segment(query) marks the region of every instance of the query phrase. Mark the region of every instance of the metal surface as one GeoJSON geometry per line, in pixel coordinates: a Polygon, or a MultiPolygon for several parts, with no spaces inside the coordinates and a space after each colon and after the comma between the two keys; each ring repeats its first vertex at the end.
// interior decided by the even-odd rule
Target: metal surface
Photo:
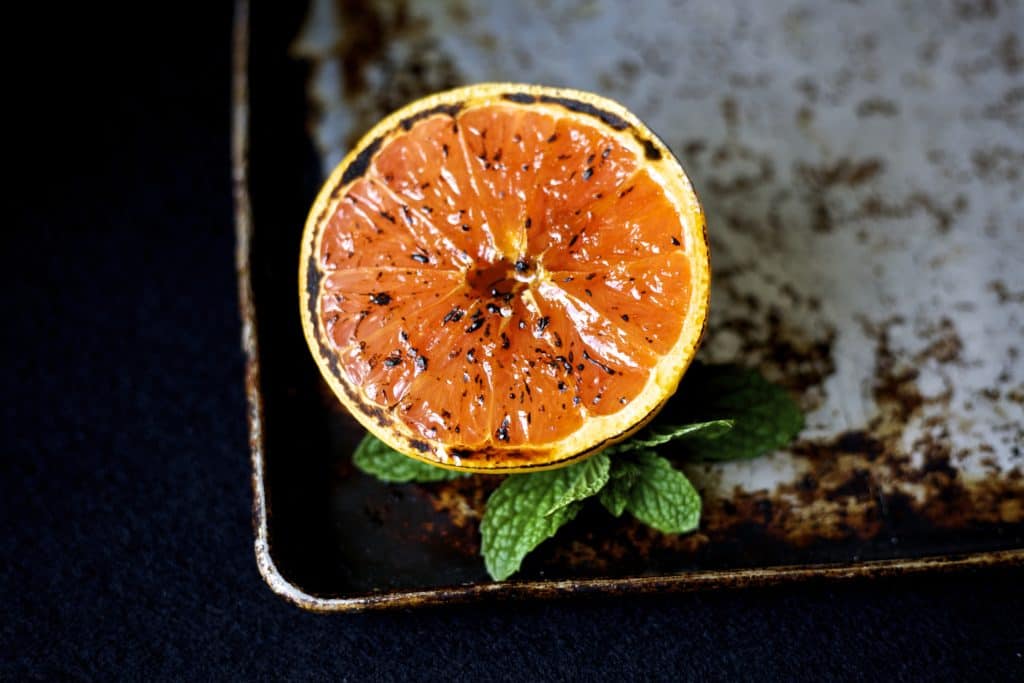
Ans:
{"type": "Polygon", "coordinates": [[[316,1],[307,18],[254,15],[253,63],[246,69],[246,7],[240,6],[236,61],[236,193],[239,209],[239,266],[250,403],[258,558],[271,587],[302,606],[324,610],[435,602],[481,595],[660,589],[776,582],[809,576],[844,577],[1021,562],[1024,552],[1024,367],[1019,348],[1024,335],[1024,136],[1024,58],[1017,34],[1024,12],[1015,2],[972,5],[812,3],[446,3],[387,3],[388,9],[316,1]],[[294,269],[302,221],[320,176],[371,123],[412,98],[459,83],[485,80],[531,81],[596,90],[629,106],[673,147],[703,198],[711,237],[715,289],[703,359],[752,364],[791,389],[808,412],[808,427],[791,449],[748,463],[687,468],[706,498],[701,532],[675,539],[591,510],[528,559],[521,582],[488,584],[478,557],[476,523],[491,480],[479,477],[445,485],[388,487],[351,472],[347,456],[360,434],[321,384],[302,344],[295,303],[294,269]],[[252,77],[254,125],[249,135],[246,85],[252,77]],[[308,123],[318,156],[304,136],[308,123]]]}

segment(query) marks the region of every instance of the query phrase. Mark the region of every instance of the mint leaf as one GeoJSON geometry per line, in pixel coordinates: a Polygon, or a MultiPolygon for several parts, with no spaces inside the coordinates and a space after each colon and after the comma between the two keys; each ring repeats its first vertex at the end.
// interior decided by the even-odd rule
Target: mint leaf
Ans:
{"type": "Polygon", "coordinates": [[[583,500],[598,493],[609,480],[610,460],[604,453],[600,453],[581,462],[565,468],[570,478],[569,486],[546,515],[550,515],[568,506],[574,502],[583,500]]]}
{"type": "Polygon", "coordinates": [[[606,485],[599,493],[599,499],[602,505],[615,517],[621,516],[628,502],[631,490],[638,477],[638,470],[634,463],[628,460],[619,458],[614,461],[609,480],[606,485]]]}
{"type": "Polygon", "coordinates": [[[367,434],[357,447],[353,455],[353,464],[361,471],[388,483],[432,482],[445,481],[467,476],[467,474],[427,464],[399,453],[371,434],[367,434]]]}
{"type": "Polygon", "coordinates": [[[711,437],[709,433],[698,433],[680,443],[680,453],[691,459],[713,461],[749,459],[789,444],[803,427],[803,414],[785,389],[767,381],[759,372],[732,365],[694,365],[686,374],[676,394],[652,425],[655,430],[666,421],[684,416],[690,421],[731,420],[734,426],[728,432],[711,437]]]}
{"type": "Polygon", "coordinates": [[[701,509],[700,496],[683,473],[673,468],[670,462],[650,451],[641,451],[636,454],[633,464],[636,469],[636,480],[630,490],[625,508],[640,521],[664,533],[685,533],[695,530],[699,524],[701,509]]]}
{"type": "Polygon", "coordinates": [[[644,450],[659,446],[676,439],[698,436],[708,439],[714,439],[728,432],[733,426],[733,420],[714,420],[680,425],[658,424],[652,425],[642,430],[636,435],[627,440],[612,447],[608,451],[614,453],[619,453],[637,450],[644,450]]]}
{"type": "Polygon", "coordinates": [[[481,550],[488,573],[496,580],[503,580],[519,570],[524,557],[542,542],[555,534],[560,527],[575,517],[582,505],[581,500],[594,494],[608,479],[608,459],[599,455],[566,468],[508,476],[489,497],[480,527],[482,539],[481,550]]]}
{"type": "Polygon", "coordinates": [[[684,533],[695,530],[700,522],[701,502],[699,495],[682,472],[675,469],[669,461],[650,450],[640,450],[625,457],[614,460],[609,482],[599,494],[599,500],[612,515],[619,516],[627,510],[640,521],[665,533],[684,533]]]}

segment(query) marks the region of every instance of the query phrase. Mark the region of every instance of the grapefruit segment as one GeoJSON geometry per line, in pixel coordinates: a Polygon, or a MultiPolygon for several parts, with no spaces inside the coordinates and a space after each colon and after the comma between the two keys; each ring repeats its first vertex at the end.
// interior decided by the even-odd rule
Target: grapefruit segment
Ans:
{"type": "Polygon", "coordinates": [[[647,353],[659,356],[668,353],[679,335],[682,323],[678,317],[664,315],[665,310],[685,310],[690,298],[689,262],[683,253],[675,252],[594,270],[585,277],[577,271],[558,271],[552,274],[552,280],[570,296],[577,300],[584,301],[602,318],[612,323],[629,337],[633,346],[645,349],[647,353]]]}
{"type": "Polygon", "coordinates": [[[467,111],[459,117],[459,131],[467,166],[470,170],[469,179],[478,199],[498,251],[503,254],[520,254],[524,252],[529,200],[534,194],[538,171],[542,167],[542,148],[545,139],[554,133],[554,120],[547,116],[507,106],[497,106],[467,111]]]}
{"type": "Polygon", "coordinates": [[[568,219],[591,203],[611,194],[637,167],[636,155],[610,134],[592,126],[583,127],[574,119],[561,119],[540,152],[543,158],[537,181],[539,191],[535,193],[530,211],[552,223],[568,219]]]}
{"type": "Polygon", "coordinates": [[[469,173],[455,122],[451,117],[437,116],[416,123],[417,135],[400,136],[392,141],[379,152],[369,173],[392,191],[397,201],[407,207],[425,233],[433,234],[447,249],[449,262],[460,267],[467,267],[478,261],[492,258],[496,251],[469,179],[469,173]]]}
{"type": "Polygon", "coordinates": [[[651,355],[645,350],[632,344],[628,337],[609,320],[599,314],[585,302],[572,297],[556,286],[549,283],[542,287],[537,299],[545,318],[552,321],[545,331],[545,337],[551,347],[551,352],[565,371],[565,381],[570,385],[573,403],[582,407],[588,415],[602,415],[618,411],[641,391],[647,379],[651,365],[651,355]]]}
{"type": "Polygon", "coordinates": [[[629,435],[653,416],[675,388],[694,353],[706,317],[709,274],[703,217],[689,181],[665,146],[622,106],[590,94],[532,86],[489,84],[450,91],[411,104],[373,128],[327,180],[310,213],[302,245],[300,302],[307,341],[325,378],[343,404],[374,434],[402,453],[442,466],[489,473],[562,466],[629,435]]]}
{"type": "Polygon", "coordinates": [[[681,246],[683,229],[675,208],[661,200],[664,190],[648,172],[641,171],[581,210],[553,223],[559,230],[557,238],[553,236],[547,245],[540,238],[530,249],[546,253],[545,261],[552,270],[583,270],[590,273],[597,268],[678,250],[681,246]]]}
{"type": "Polygon", "coordinates": [[[372,192],[369,181],[361,181],[334,209],[326,224],[325,236],[321,249],[321,268],[328,272],[338,269],[390,267],[401,267],[415,265],[412,256],[427,249],[428,245],[409,231],[396,229],[382,214],[393,216],[382,204],[378,193],[372,192]]]}
{"type": "Polygon", "coordinates": [[[330,325],[329,334],[336,348],[342,349],[367,341],[380,330],[391,327],[397,328],[403,319],[415,319],[420,309],[447,298],[461,287],[458,273],[453,271],[428,272],[409,269],[360,269],[334,270],[324,278],[321,308],[325,323],[330,325]],[[409,296],[410,292],[416,292],[414,297],[409,296]]]}

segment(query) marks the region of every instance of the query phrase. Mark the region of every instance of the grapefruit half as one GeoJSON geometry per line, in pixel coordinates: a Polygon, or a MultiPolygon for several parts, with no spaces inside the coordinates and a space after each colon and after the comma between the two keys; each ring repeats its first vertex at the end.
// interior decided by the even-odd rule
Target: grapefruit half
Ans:
{"type": "Polygon", "coordinates": [[[446,468],[495,473],[547,469],[567,465],[629,436],[649,421],[675,391],[696,350],[708,312],[710,275],[704,216],[690,181],[671,152],[638,118],[617,103],[590,93],[531,85],[481,83],[423,98],[388,116],[367,133],[326,180],[309,213],[301,245],[300,306],[305,336],[320,371],[340,401],[363,426],[391,447],[411,457],[446,468]]]}

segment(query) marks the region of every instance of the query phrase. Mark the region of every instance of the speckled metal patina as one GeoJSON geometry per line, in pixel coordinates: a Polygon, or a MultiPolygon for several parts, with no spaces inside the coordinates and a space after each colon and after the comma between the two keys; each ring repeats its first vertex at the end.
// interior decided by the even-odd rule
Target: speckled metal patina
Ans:
{"type": "Polygon", "coordinates": [[[240,256],[256,499],[257,557],[273,589],[311,610],[341,610],[430,603],[484,596],[659,590],[893,574],[1024,563],[1024,359],[1024,183],[1020,175],[1024,61],[1019,34],[1024,12],[1019,5],[972,3],[854,4],[804,1],[775,3],[645,4],[553,2],[526,10],[509,3],[396,3],[354,15],[345,3],[316,2],[306,25],[253,11],[256,40],[264,42],[250,69],[262,85],[252,104],[264,118],[247,137],[244,91],[235,92],[240,256]],[[808,428],[789,449],[749,463],[687,467],[705,497],[701,531],[686,537],[666,537],[625,519],[612,521],[599,510],[587,511],[528,559],[519,582],[488,584],[478,557],[477,522],[492,479],[476,478],[426,486],[386,486],[351,472],[348,455],[361,434],[311,368],[294,322],[293,302],[276,300],[274,288],[289,289],[296,240],[282,225],[300,225],[321,168],[329,168],[368,125],[416,96],[484,79],[548,82],[601,92],[627,105],[656,130],[688,170],[713,225],[713,301],[702,359],[750,364],[795,392],[808,414],[808,428]],[[255,233],[247,211],[250,187],[258,205],[255,233]],[[316,147],[315,158],[301,128],[306,121],[316,147]],[[287,43],[308,69],[284,55],[287,43]],[[310,103],[303,102],[302,81],[308,76],[310,103]]]}

